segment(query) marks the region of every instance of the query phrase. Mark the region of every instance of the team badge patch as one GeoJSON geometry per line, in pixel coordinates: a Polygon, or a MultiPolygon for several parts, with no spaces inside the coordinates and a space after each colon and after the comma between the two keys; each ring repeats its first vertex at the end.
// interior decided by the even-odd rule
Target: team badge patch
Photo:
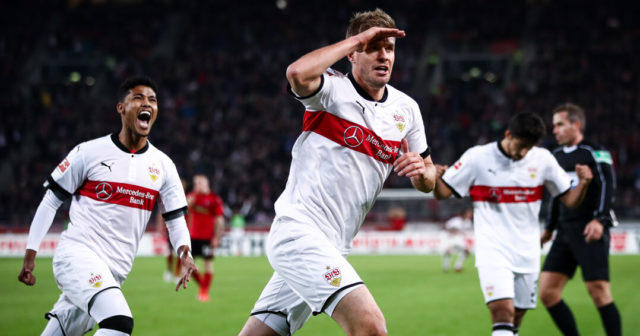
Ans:
{"type": "Polygon", "coordinates": [[[155,164],[152,164],[152,165],[148,167],[149,175],[153,182],[155,182],[158,178],[160,174],[160,170],[157,168],[155,164]]]}
{"type": "Polygon", "coordinates": [[[100,288],[102,284],[102,277],[100,274],[94,275],[96,274],[91,273],[88,281],[91,286],[95,288],[100,288]]]}
{"type": "Polygon", "coordinates": [[[328,266],[327,265],[327,270],[328,270],[324,275],[325,280],[330,284],[335,287],[339,287],[341,280],[341,273],[338,267],[336,267],[332,269],[328,266]]]}
{"type": "Polygon", "coordinates": [[[396,126],[399,131],[401,132],[404,130],[406,121],[403,115],[399,113],[394,113],[393,118],[396,126]]]}
{"type": "Polygon", "coordinates": [[[488,297],[491,297],[493,294],[494,286],[492,285],[488,286],[485,289],[488,297]]]}

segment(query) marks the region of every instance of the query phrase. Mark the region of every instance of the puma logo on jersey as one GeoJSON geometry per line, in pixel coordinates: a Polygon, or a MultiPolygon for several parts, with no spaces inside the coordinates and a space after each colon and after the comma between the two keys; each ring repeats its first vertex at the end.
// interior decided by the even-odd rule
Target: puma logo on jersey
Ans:
{"type": "Polygon", "coordinates": [[[114,164],[114,162],[113,162],[110,164],[108,164],[103,161],[102,163],[101,161],[101,166],[107,167],[108,168],[111,173],[112,171],[111,166],[115,165],[114,164]]]}
{"type": "Polygon", "coordinates": [[[497,174],[495,171],[489,168],[487,171],[492,174],[495,175],[497,174]]]}

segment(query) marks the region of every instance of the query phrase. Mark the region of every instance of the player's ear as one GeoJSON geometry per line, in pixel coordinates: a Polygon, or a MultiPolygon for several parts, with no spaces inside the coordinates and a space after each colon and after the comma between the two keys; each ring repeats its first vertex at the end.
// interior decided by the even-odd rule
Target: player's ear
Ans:
{"type": "Polygon", "coordinates": [[[348,53],[347,57],[350,62],[350,63],[354,64],[355,62],[354,56],[355,52],[353,52],[349,54],[348,53]]]}
{"type": "Polygon", "coordinates": [[[118,102],[116,106],[116,108],[118,112],[118,114],[123,114],[124,110],[124,104],[122,102],[118,102]]]}

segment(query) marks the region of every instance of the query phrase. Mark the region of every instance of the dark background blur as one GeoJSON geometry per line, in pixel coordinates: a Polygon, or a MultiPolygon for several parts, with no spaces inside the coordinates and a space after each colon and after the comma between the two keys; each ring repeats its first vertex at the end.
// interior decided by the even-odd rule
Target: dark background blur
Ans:
{"type": "MultiPolygon", "coordinates": [[[[73,1],[29,0],[2,2],[0,18],[0,231],[26,230],[43,194],[42,182],[77,143],[118,131],[122,125],[115,109],[117,87],[128,75],[145,74],[158,81],[160,110],[150,141],[173,159],[181,175],[189,182],[195,173],[207,173],[214,188],[232,210],[244,205],[248,221],[269,224],[274,202],[286,183],[292,145],[301,130],[303,107],[286,93],[285,67],[306,52],[342,39],[352,12],[380,7],[389,13],[408,36],[398,42],[391,84],[415,98],[422,110],[434,161],[450,165],[467,147],[499,139],[510,116],[521,111],[535,111],[548,122],[548,135],[543,144],[550,149],[556,145],[551,133],[551,109],[567,100],[583,106],[587,114],[587,139],[605,146],[613,154],[618,186],[615,207],[618,218],[637,221],[640,217],[640,203],[636,198],[640,189],[640,79],[639,74],[640,26],[638,6],[616,1],[523,1],[515,0],[427,1],[284,1],[73,1]]],[[[387,187],[409,187],[408,180],[391,176],[387,187]]],[[[423,220],[440,220],[439,207],[432,206],[423,220]]],[[[341,71],[350,71],[344,59],[334,67],[341,71]]],[[[57,222],[62,222],[67,214],[59,210],[57,222]]]]}

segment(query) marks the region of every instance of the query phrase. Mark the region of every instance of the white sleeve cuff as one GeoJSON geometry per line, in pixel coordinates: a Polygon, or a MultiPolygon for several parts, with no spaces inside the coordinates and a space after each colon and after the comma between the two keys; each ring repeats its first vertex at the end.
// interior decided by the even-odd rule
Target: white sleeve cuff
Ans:
{"type": "Polygon", "coordinates": [[[179,216],[175,218],[170,220],[165,220],[166,225],[169,233],[169,237],[172,245],[177,255],[179,246],[187,245],[191,251],[190,236],[186,223],[184,216],[179,216]]]}
{"type": "Polygon", "coordinates": [[[37,252],[42,241],[49,229],[52,223],[58,208],[64,203],[50,190],[48,188],[35,214],[29,230],[28,239],[26,248],[37,252]]]}

